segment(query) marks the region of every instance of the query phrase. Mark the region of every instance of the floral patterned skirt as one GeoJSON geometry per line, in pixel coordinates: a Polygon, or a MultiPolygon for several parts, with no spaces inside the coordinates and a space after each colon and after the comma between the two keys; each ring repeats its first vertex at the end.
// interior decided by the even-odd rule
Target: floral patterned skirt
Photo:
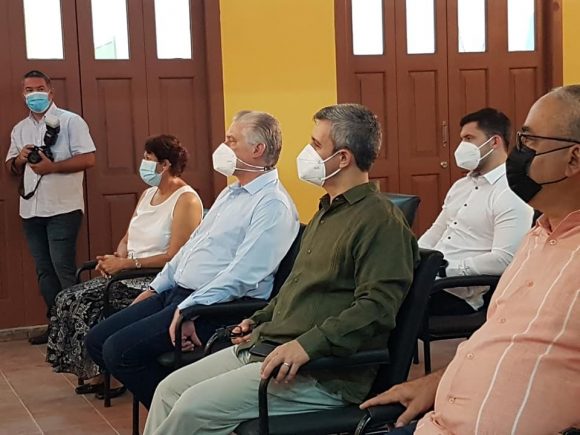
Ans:
{"type": "MultiPolygon", "coordinates": [[[[100,372],[99,368],[90,358],[85,348],[84,339],[90,328],[103,318],[103,293],[108,279],[97,277],[61,291],[58,295],[50,319],[49,334],[46,361],[52,365],[55,372],[72,373],[84,380],[97,376],[100,372]]],[[[118,311],[128,306],[152,280],[152,277],[148,277],[116,282],[111,286],[110,305],[113,312],[118,311]]]]}

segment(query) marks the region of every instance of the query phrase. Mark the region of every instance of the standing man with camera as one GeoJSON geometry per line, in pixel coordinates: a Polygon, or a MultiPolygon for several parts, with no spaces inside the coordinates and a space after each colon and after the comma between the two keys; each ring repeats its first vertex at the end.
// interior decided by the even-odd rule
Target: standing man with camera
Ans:
{"type": "MultiPolygon", "coordinates": [[[[20,177],[20,213],[26,238],[35,263],[39,286],[49,313],[59,292],[75,283],[75,270],[76,242],[84,209],[83,184],[84,170],[95,165],[95,147],[86,123],[79,115],[58,108],[53,101],[54,94],[49,77],[42,72],[32,70],[23,76],[23,97],[30,111],[29,116],[18,123],[12,130],[10,147],[6,159],[6,166],[12,175],[20,177]]],[[[30,338],[31,344],[42,344],[47,342],[47,331],[39,336],[30,338]]]]}

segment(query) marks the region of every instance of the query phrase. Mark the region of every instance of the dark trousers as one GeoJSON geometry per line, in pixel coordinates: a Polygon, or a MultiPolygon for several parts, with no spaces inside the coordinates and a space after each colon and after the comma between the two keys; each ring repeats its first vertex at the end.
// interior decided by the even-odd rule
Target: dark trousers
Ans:
{"type": "MultiPolygon", "coordinates": [[[[128,307],[103,320],[89,331],[85,340],[87,350],[93,361],[123,383],[135,396],[139,401],[149,408],[156,387],[170,372],[156,362],[158,356],[174,349],[169,336],[169,327],[177,307],[192,291],[177,287],[128,307]]],[[[196,333],[204,345],[218,327],[226,323],[199,318],[195,320],[196,333]]]]}
{"type": "Polygon", "coordinates": [[[466,301],[446,291],[440,291],[431,295],[429,301],[428,311],[430,315],[444,316],[447,315],[455,315],[472,314],[476,312],[466,301]]]}
{"type": "Polygon", "coordinates": [[[83,215],[80,209],[69,213],[46,217],[35,217],[22,220],[24,232],[31,254],[34,259],[39,287],[47,308],[47,318],[53,306],[57,295],[61,290],[76,284],[75,276],[76,268],[76,243],[83,215]]]}

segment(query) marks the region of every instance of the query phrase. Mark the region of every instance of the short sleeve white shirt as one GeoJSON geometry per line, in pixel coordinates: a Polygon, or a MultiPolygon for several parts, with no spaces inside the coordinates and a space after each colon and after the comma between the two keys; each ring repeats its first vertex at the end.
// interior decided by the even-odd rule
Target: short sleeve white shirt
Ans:
{"type": "MultiPolygon", "coordinates": [[[[57,173],[43,175],[36,192],[28,201],[20,197],[20,214],[21,218],[42,217],[48,217],[77,210],[84,211],[83,183],[84,171],[74,173],[64,174],[57,173]]],[[[77,155],[88,153],[95,151],[95,145],[90,135],[88,125],[79,115],[59,108],[53,102],[46,114],[58,117],[60,122],[60,130],[56,143],[51,148],[55,161],[67,160],[77,155]]],[[[46,129],[44,118],[38,121],[30,114],[13,128],[11,136],[11,144],[5,161],[16,157],[27,144],[38,146],[44,145],[43,140],[46,129]]],[[[29,193],[34,189],[40,177],[26,163],[24,173],[24,192],[29,193]]]]}

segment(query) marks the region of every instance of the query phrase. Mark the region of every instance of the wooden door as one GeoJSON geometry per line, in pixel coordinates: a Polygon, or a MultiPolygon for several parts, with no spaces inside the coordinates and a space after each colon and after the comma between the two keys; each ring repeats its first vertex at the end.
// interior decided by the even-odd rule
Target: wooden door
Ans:
{"type": "MultiPolygon", "coordinates": [[[[380,55],[356,55],[353,50],[352,9],[354,0],[335,0],[338,101],[343,102],[358,102],[366,105],[380,116],[385,130],[384,153],[371,172],[371,177],[381,179],[381,189],[419,195],[422,201],[414,230],[420,235],[429,227],[438,214],[445,195],[452,183],[464,174],[455,165],[453,154],[459,140],[459,121],[465,114],[487,106],[495,107],[505,112],[512,120],[515,130],[521,125],[532,103],[552,86],[561,85],[561,0],[535,1],[535,48],[530,51],[509,51],[508,46],[508,0],[484,0],[486,48],[481,52],[465,52],[458,49],[458,0],[382,0],[383,15],[384,53],[380,55]],[[416,8],[418,3],[423,8],[416,13],[425,20],[419,40],[434,38],[432,49],[422,51],[408,48],[407,7],[416,8]],[[433,5],[432,23],[427,19],[433,5]]],[[[471,7],[482,0],[462,1],[471,7]]],[[[471,15],[467,20],[476,20],[481,16],[471,15]]]]}
{"type": "Polygon", "coordinates": [[[400,192],[400,187],[398,170],[399,152],[397,133],[397,90],[395,58],[396,54],[395,39],[395,23],[394,2],[389,0],[382,0],[382,11],[384,35],[383,44],[383,53],[374,55],[353,55],[352,12],[349,0],[341,0],[336,2],[336,14],[337,26],[343,30],[345,37],[337,39],[337,56],[339,64],[337,72],[338,78],[338,101],[343,102],[354,102],[362,104],[368,107],[378,116],[383,128],[383,137],[380,154],[374,164],[370,175],[371,179],[378,183],[381,191],[390,192],[400,192]]]}
{"type": "Polygon", "coordinates": [[[178,137],[189,152],[189,158],[184,178],[201,196],[205,205],[209,206],[214,198],[213,177],[208,171],[211,166],[211,153],[214,145],[211,139],[210,126],[211,118],[206,60],[207,60],[206,41],[205,9],[203,0],[190,0],[191,40],[191,59],[159,59],[156,39],[155,10],[153,1],[144,2],[144,36],[147,79],[149,128],[150,134],[171,133],[178,137]]]}
{"type": "MultiPolygon", "coordinates": [[[[2,140],[2,162],[10,144],[10,132],[13,126],[28,114],[22,98],[21,79],[28,70],[37,69],[42,70],[51,78],[55,93],[55,103],[60,107],[81,114],[81,97],[79,83],[77,32],[74,0],[60,0],[64,59],[50,60],[42,59],[29,59],[27,55],[23,1],[0,0],[0,32],[7,48],[0,56],[0,67],[2,104],[9,104],[0,117],[0,132],[2,140]]],[[[3,258],[0,267],[0,328],[46,323],[46,309],[38,289],[34,264],[22,232],[19,214],[19,199],[17,191],[17,180],[3,170],[0,188],[0,231],[4,230],[2,252],[3,258]]],[[[77,261],[85,261],[88,257],[88,244],[87,223],[86,218],[81,228],[77,248],[77,261]]]]}
{"type": "Polygon", "coordinates": [[[408,36],[413,30],[407,28],[407,3],[403,0],[395,1],[396,27],[396,51],[398,99],[397,103],[398,115],[399,171],[401,191],[418,195],[421,199],[421,205],[417,215],[416,229],[419,234],[425,231],[435,219],[449,186],[449,165],[448,112],[446,14],[446,0],[434,0],[432,4],[434,23],[426,23],[433,25],[434,34],[426,33],[425,38],[433,38],[434,45],[432,54],[425,50],[411,50],[408,36]]]}

